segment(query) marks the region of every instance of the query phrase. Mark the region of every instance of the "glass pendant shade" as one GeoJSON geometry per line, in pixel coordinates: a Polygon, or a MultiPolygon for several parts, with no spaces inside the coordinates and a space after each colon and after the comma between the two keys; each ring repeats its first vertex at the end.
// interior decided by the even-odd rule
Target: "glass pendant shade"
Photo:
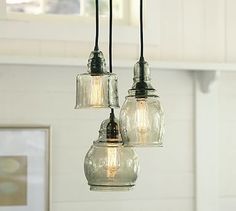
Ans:
{"type": "Polygon", "coordinates": [[[133,149],[129,147],[128,148],[124,147],[121,139],[119,133],[117,138],[108,138],[108,133],[107,129],[108,127],[109,119],[102,122],[99,134],[99,139],[93,143],[93,144],[86,155],[84,162],[84,169],[85,175],[90,186],[90,190],[97,191],[126,191],[132,189],[135,185],[137,179],[139,168],[139,163],[137,155],[133,149]]]}
{"type": "Polygon", "coordinates": [[[144,68],[140,68],[140,64],[141,63],[137,62],[134,68],[134,83],[132,87],[128,92],[128,96],[127,96],[123,105],[120,112],[120,125],[121,135],[124,142],[126,146],[162,146],[162,141],[164,130],[164,113],[157,94],[156,95],[156,90],[152,86],[150,80],[150,71],[147,62],[144,63],[144,68]],[[143,81],[146,86],[140,86],[140,77],[141,71],[144,71],[144,77],[143,81]]]}
{"type": "Polygon", "coordinates": [[[117,78],[116,74],[107,72],[105,61],[105,59],[101,51],[93,51],[90,55],[88,62],[88,73],[78,74],[76,80],[76,104],[75,109],[84,108],[115,108],[119,107],[118,93],[117,84],[117,78]]]}

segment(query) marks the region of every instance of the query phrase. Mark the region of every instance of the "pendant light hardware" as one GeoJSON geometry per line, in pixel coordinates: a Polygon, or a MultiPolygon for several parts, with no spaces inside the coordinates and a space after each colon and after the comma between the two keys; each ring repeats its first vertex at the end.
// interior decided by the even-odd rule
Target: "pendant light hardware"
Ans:
{"type": "Polygon", "coordinates": [[[99,39],[99,0],[95,0],[95,10],[96,16],[95,14],[96,18],[96,31],[95,40],[95,44],[94,51],[99,51],[98,41],[99,39]]]}
{"type": "Polygon", "coordinates": [[[95,10],[96,16],[95,14],[96,24],[96,29],[95,40],[94,51],[91,52],[91,58],[88,64],[88,66],[91,65],[91,67],[89,68],[91,71],[91,75],[95,76],[104,74],[105,69],[103,68],[107,65],[103,63],[105,62],[105,60],[103,55],[101,51],[99,51],[99,47],[98,43],[99,39],[99,0],[95,0],[95,10]]]}
{"type": "Polygon", "coordinates": [[[144,58],[144,41],[143,24],[143,2],[144,1],[140,0],[140,57],[138,62],[139,68],[139,81],[136,83],[135,88],[135,97],[138,98],[147,98],[148,96],[148,92],[149,90],[153,91],[154,89],[148,86],[148,85],[146,82],[147,78],[145,78],[145,74],[147,74],[145,70],[146,64],[147,63],[144,58]]]}
{"type": "Polygon", "coordinates": [[[105,59],[103,53],[99,49],[98,43],[99,41],[99,0],[95,0],[96,18],[96,27],[95,44],[94,49],[89,56],[88,65],[87,64],[88,69],[87,73],[78,74],[76,78],[76,104],[75,109],[87,108],[119,108],[118,89],[118,82],[117,75],[112,72],[110,67],[110,73],[107,69],[105,59]]]}
{"type": "MultiPolygon", "coordinates": [[[[85,175],[90,186],[90,190],[95,191],[127,191],[133,188],[135,184],[139,170],[139,163],[137,155],[133,149],[129,147],[125,149],[123,140],[121,138],[118,121],[115,117],[114,109],[112,107],[109,118],[105,120],[101,123],[98,140],[93,142],[93,144],[86,155],[84,162],[84,169],[85,175]]],[[[114,75],[112,72],[112,0],[109,1],[110,8],[109,31],[109,74],[114,75]]],[[[110,88],[113,90],[113,87],[110,88]]]]}
{"type": "Polygon", "coordinates": [[[116,140],[118,140],[119,136],[119,130],[118,125],[115,121],[114,109],[111,109],[110,117],[109,119],[110,121],[107,126],[107,132],[106,136],[108,140],[111,140],[108,142],[114,142],[114,138],[116,140]]]}
{"type": "Polygon", "coordinates": [[[135,147],[162,146],[162,141],[164,130],[164,114],[155,89],[152,87],[151,82],[150,71],[148,63],[144,60],[143,18],[143,0],[140,0],[140,57],[138,62],[134,66],[134,71],[133,84],[131,89],[129,89],[128,94],[122,107],[120,113],[119,124],[123,141],[125,146],[135,147]]]}

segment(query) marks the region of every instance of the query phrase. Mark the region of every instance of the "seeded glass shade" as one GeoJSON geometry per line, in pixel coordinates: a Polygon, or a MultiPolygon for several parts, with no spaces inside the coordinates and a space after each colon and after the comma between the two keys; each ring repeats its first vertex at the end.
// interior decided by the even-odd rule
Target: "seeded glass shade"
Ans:
{"type": "Polygon", "coordinates": [[[106,138],[106,127],[108,123],[108,120],[106,120],[102,123],[99,134],[99,139],[93,143],[93,144],[86,155],[84,162],[84,169],[85,175],[90,186],[90,190],[95,191],[126,191],[132,189],[135,185],[139,169],[139,164],[137,155],[133,149],[129,147],[124,147],[121,139],[114,140],[106,138]]]}
{"type": "Polygon", "coordinates": [[[106,67],[105,60],[103,55],[101,51],[93,51],[90,56],[88,63],[88,73],[78,74],[76,80],[76,104],[75,109],[84,108],[115,108],[119,107],[118,93],[117,84],[117,78],[116,74],[107,72],[106,67]]]}
{"type": "Polygon", "coordinates": [[[123,105],[120,112],[120,125],[121,135],[124,142],[126,146],[136,146],[140,147],[151,146],[161,146],[164,130],[164,113],[160,103],[159,98],[156,93],[155,89],[151,86],[150,79],[150,71],[146,62],[145,61],[144,68],[144,79],[146,86],[144,90],[140,90],[146,94],[142,95],[138,95],[140,92],[137,87],[138,82],[140,81],[140,65],[141,64],[137,63],[134,68],[134,83],[132,89],[130,89],[123,105]]]}

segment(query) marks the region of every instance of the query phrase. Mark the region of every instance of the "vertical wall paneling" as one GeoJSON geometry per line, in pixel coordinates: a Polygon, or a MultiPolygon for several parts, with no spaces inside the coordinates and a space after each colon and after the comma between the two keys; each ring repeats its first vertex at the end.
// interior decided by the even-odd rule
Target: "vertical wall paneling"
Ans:
{"type": "Polygon", "coordinates": [[[203,54],[205,62],[206,61],[224,62],[225,47],[225,37],[224,39],[225,33],[225,0],[206,0],[204,1],[205,23],[204,29],[205,33],[205,43],[204,41],[205,48],[203,54]]]}
{"type": "Polygon", "coordinates": [[[236,211],[236,165],[235,167],[236,153],[235,131],[236,125],[236,115],[235,111],[236,103],[236,73],[224,72],[221,77],[220,84],[219,88],[220,88],[219,96],[220,100],[219,102],[220,124],[220,146],[219,150],[220,154],[219,160],[220,168],[220,175],[219,179],[220,189],[220,205],[221,211],[236,211]]]}
{"type": "Polygon", "coordinates": [[[205,19],[204,4],[204,0],[183,0],[184,2],[184,7],[183,12],[184,18],[183,22],[184,26],[184,44],[183,48],[184,54],[184,60],[199,61],[205,60],[204,59],[203,53],[205,48],[204,44],[205,38],[204,23],[205,19]]]}
{"type": "MultiPolygon", "coordinates": [[[[195,62],[193,61],[220,62],[228,61],[231,62],[236,62],[236,17],[235,13],[236,7],[236,0],[151,0],[146,2],[145,25],[145,40],[147,57],[153,60],[184,61],[195,62]]],[[[82,49],[91,49],[93,41],[93,35],[91,37],[92,23],[88,25],[81,23],[79,28],[74,25],[74,20],[68,26],[68,22],[59,23],[53,25],[47,22],[42,22],[14,21],[0,21],[0,55],[30,56],[29,51],[35,56],[40,51],[40,56],[47,57],[74,57],[79,56],[87,59],[88,52],[82,49]],[[19,45],[13,43],[23,42],[24,48],[19,45]],[[4,47],[8,45],[11,50],[10,51],[4,47]],[[64,33],[69,31],[71,33],[64,33]],[[38,45],[37,49],[34,48],[38,45]]],[[[119,52],[116,56],[117,59],[136,59],[138,52],[138,30],[137,25],[128,25],[116,24],[114,27],[114,46],[122,46],[114,52],[119,52]]],[[[101,25],[101,45],[107,46],[107,38],[106,21],[101,25]]],[[[5,0],[0,0],[0,19],[5,15],[3,9],[5,0]]],[[[137,1],[133,0],[134,4],[137,1]]]]}
{"type": "Polygon", "coordinates": [[[196,181],[196,211],[215,211],[219,210],[219,193],[218,186],[219,182],[218,179],[219,175],[218,160],[218,126],[219,122],[218,115],[218,84],[216,83],[214,88],[210,92],[206,93],[202,92],[201,87],[199,81],[199,74],[203,73],[196,73],[195,76],[195,151],[196,175],[195,173],[196,181]]]}
{"type": "Polygon", "coordinates": [[[160,11],[161,16],[160,29],[160,35],[161,39],[160,41],[161,53],[160,58],[161,56],[161,60],[181,60],[183,55],[182,49],[183,45],[183,4],[183,0],[166,0],[164,1],[162,0],[160,6],[161,10],[160,11]]]}
{"type": "Polygon", "coordinates": [[[234,0],[225,0],[226,2],[226,33],[227,47],[226,45],[227,51],[227,61],[230,62],[235,62],[236,60],[236,38],[235,40],[236,34],[236,12],[235,14],[236,8],[236,1],[234,0]]]}
{"type": "Polygon", "coordinates": [[[5,11],[6,5],[6,1],[4,0],[0,0],[0,19],[7,17],[6,16],[6,9],[5,11]]]}

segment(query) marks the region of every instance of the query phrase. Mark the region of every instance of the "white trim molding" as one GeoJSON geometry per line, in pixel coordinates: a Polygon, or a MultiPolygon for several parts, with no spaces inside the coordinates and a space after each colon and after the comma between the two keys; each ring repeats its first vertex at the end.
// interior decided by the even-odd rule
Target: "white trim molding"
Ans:
{"type": "MultiPolygon", "coordinates": [[[[94,40],[94,34],[92,33],[95,29],[94,22],[91,18],[81,20],[76,17],[68,17],[46,18],[36,18],[31,15],[32,19],[28,18],[22,18],[16,16],[10,17],[0,17],[0,38],[5,39],[19,39],[42,40],[74,41],[79,41],[90,42],[94,40]]],[[[160,13],[156,11],[160,9],[160,0],[150,0],[145,3],[145,24],[145,43],[148,45],[158,46],[160,43],[160,31],[158,26],[160,26],[160,13]]],[[[113,28],[114,32],[114,43],[121,43],[138,44],[139,40],[138,25],[131,23],[130,18],[128,18],[122,23],[115,23],[113,28]]],[[[105,17],[101,24],[100,31],[100,42],[107,42],[108,38],[107,31],[107,27],[108,21],[105,17]]]]}
{"type": "MultiPolygon", "coordinates": [[[[219,119],[218,98],[219,100],[218,91],[218,84],[216,80],[215,84],[214,89],[211,89],[211,92],[202,92],[202,86],[201,77],[199,77],[199,71],[195,75],[195,166],[196,172],[195,177],[196,211],[218,211],[219,209],[219,161],[218,163],[219,155],[218,149],[219,141],[218,143],[219,136],[218,132],[219,126],[219,119]]],[[[210,75],[210,78],[215,78],[216,72],[208,72],[210,75]]],[[[205,75],[208,79],[209,76],[205,75]]]]}

